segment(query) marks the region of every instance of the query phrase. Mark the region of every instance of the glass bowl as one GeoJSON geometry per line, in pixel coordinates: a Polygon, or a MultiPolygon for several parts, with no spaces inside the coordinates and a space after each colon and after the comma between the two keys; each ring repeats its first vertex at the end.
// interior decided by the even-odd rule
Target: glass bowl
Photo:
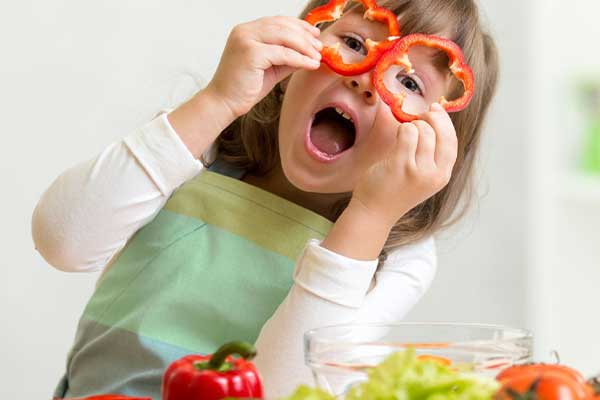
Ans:
{"type": "Polygon", "coordinates": [[[533,340],[530,332],[496,325],[453,323],[416,323],[406,322],[394,324],[353,324],[324,327],[308,331],[304,336],[305,361],[312,371],[317,386],[331,394],[340,397],[353,385],[367,380],[367,370],[383,361],[386,357],[395,352],[413,348],[418,356],[427,356],[440,357],[451,362],[454,368],[493,377],[503,369],[511,365],[531,361],[533,340]]]}

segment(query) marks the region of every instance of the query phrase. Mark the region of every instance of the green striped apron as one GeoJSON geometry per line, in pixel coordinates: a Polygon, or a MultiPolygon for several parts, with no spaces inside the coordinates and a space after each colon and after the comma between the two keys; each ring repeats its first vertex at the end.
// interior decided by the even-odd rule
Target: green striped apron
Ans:
{"type": "Polygon", "coordinates": [[[295,261],[310,238],[322,239],[330,229],[331,222],[313,212],[240,180],[210,171],[204,171],[177,190],[155,219],[134,235],[113,265],[101,279],[80,320],[74,344],[68,356],[66,373],[55,392],[58,397],[79,397],[104,393],[118,393],[133,396],[148,396],[159,400],[162,373],[171,362],[189,353],[209,354],[225,342],[235,340],[255,341],[262,327],[286,296],[293,282],[292,277],[295,261]]]}

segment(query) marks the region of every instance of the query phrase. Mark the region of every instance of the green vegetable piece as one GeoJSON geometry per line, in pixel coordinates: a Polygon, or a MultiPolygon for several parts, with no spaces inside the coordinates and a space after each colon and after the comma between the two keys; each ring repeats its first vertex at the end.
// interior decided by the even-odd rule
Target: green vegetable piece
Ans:
{"type": "MultiPolygon", "coordinates": [[[[369,371],[367,381],[352,387],[346,396],[344,400],[492,400],[499,387],[499,383],[493,378],[480,376],[472,373],[458,371],[451,366],[445,366],[431,360],[418,360],[414,348],[391,355],[380,364],[369,371]]],[[[335,397],[320,389],[316,389],[301,385],[292,395],[284,400],[335,400],[335,397]]]]}
{"type": "Polygon", "coordinates": [[[430,360],[418,360],[413,348],[403,352],[399,352],[390,356],[378,366],[369,371],[369,380],[352,388],[346,397],[346,400],[492,400],[493,396],[500,386],[493,378],[488,378],[472,374],[454,371],[449,367],[430,360]]]}
{"type": "Polygon", "coordinates": [[[289,397],[284,400],[335,400],[335,397],[318,388],[311,388],[307,386],[303,385],[298,387],[294,393],[289,397]]]}

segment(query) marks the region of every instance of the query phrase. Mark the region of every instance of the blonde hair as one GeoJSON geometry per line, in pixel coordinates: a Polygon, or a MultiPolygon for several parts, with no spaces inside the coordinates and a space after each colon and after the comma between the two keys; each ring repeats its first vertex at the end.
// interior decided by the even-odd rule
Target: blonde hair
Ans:
{"type": "MultiPolygon", "coordinates": [[[[494,94],[498,75],[498,60],[497,49],[491,36],[482,29],[478,7],[474,0],[387,0],[379,3],[398,14],[402,35],[414,33],[438,34],[442,32],[462,48],[466,61],[471,67],[475,75],[476,89],[470,104],[465,110],[450,114],[458,136],[458,155],[450,182],[445,188],[404,215],[393,227],[380,256],[380,263],[384,261],[389,250],[418,241],[452,225],[465,215],[473,195],[473,169],[480,140],[483,122],[494,94]]],[[[249,112],[232,123],[218,138],[218,156],[224,160],[246,169],[256,175],[266,174],[279,163],[278,142],[278,129],[282,92],[280,85],[276,85],[274,89],[249,112]]],[[[333,221],[337,219],[350,200],[349,196],[332,208],[333,221]]],[[[328,0],[311,0],[299,17],[304,17],[312,8],[325,4],[328,0]]]]}

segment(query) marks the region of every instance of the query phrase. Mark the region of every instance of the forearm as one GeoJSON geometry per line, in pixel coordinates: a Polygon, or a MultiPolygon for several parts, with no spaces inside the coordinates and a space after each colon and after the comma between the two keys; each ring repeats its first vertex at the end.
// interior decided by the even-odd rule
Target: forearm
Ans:
{"type": "Polygon", "coordinates": [[[214,92],[209,86],[196,94],[189,100],[170,113],[168,117],[169,122],[188,149],[198,159],[201,154],[205,152],[222,131],[234,121],[237,116],[232,111],[214,92]]]}
{"type": "Polygon", "coordinates": [[[369,292],[361,308],[356,317],[356,322],[394,323],[403,319],[406,314],[412,309],[428,290],[435,276],[437,267],[437,261],[434,238],[430,237],[421,241],[390,251],[383,266],[375,274],[376,285],[369,292]]]}
{"type": "Polygon", "coordinates": [[[101,269],[126,243],[135,232],[154,217],[175,189],[200,171],[202,165],[191,156],[167,122],[166,115],[161,115],[131,135],[110,146],[93,159],[71,168],[60,175],[45,192],[36,206],[32,219],[32,233],[35,246],[44,258],[53,266],[64,271],[91,271],[101,269]]]}
{"type": "Polygon", "coordinates": [[[377,259],[387,239],[393,225],[392,222],[375,215],[366,208],[360,202],[353,198],[347,207],[338,219],[322,243],[321,246],[326,248],[336,253],[358,260],[372,260],[377,259]]]}

